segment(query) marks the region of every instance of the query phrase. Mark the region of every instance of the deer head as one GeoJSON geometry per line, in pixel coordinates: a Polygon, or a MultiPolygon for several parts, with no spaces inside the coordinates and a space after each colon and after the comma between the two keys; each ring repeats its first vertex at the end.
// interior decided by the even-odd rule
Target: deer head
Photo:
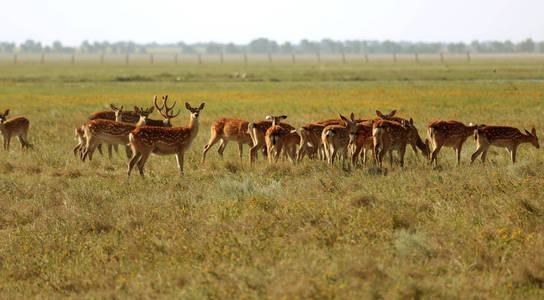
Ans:
{"type": "Polygon", "coordinates": [[[388,120],[389,120],[395,115],[397,111],[395,110],[392,111],[388,114],[384,115],[381,111],[377,110],[376,111],[377,116],[381,119],[388,120]]]}
{"type": "Polygon", "coordinates": [[[272,116],[268,115],[267,117],[266,115],[266,120],[272,120],[272,126],[275,126],[280,124],[281,120],[286,119],[287,117],[286,115],[276,116],[272,116]]]}
{"type": "Polygon", "coordinates": [[[140,117],[138,123],[137,121],[137,126],[139,127],[141,126],[145,126],[148,116],[153,112],[154,108],[152,107],[145,109],[144,109],[141,107],[134,106],[134,110],[139,116],[140,117]]]}
{"type": "Polygon", "coordinates": [[[536,135],[536,129],[533,127],[531,131],[531,132],[524,130],[526,134],[526,136],[529,140],[532,145],[536,148],[539,149],[539,143],[538,138],[536,135]]]}
{"type": "Polygon", "coordinates": [[[172,106],[168,107],[167,103],[168,99],[168,95],[166,95],[162,97],[163,103],[160,107],[157,103],[157,96],[154,97],[154,104],[157,109],[159,113],[163,118],[163,120],[165,127],[171,127],[171,119],[174,118],[179,115],[180,111],[173,115],[171,110],[175,107],[176,103],[175,100],[172,106]]]}
{"type": "Polygon", "coordinates": [[[4,113],[0,113],[0,124],[3,124],[6,120],[6,118],[10,111],[9,109],[6,109],[4,113]]]}
{"type": "Polygon", "coordinates": [[[357,132],[358,130],[357,125],[355,121],[354,113],[352,112],[350,115],[350,120],[341,115],[340,114],[340,118],[344,121],[347,131],[349,135],[349,143],[350,145],[354,143],[357,136],[357,132]]]}
{"type": "Polygon", "coordinates": [[[110,103],[110,107],[115,114],[115,121],[118,122],[122,122],[122,117],[123,105],[121,105],[118,109],[115,105],[111,104],[110,103]]]}
{"type": "MultiPolygon", "coordinates": [[[[186,108],[191,114],[191,119],[197,119],[199,116],[199,112],[204,108],[205,104],[206,103],[201,103],[199,107],[198,108],[194,108],[190,106],[190,104],[186,102],[185,104],[186,108]]],[[[174,116],[170,118],[172,118],[178,115],[179,114],[179,110],[177,115],[174,116]]],[[[174,104],[175,106],[175,101],[174,104]]]]}

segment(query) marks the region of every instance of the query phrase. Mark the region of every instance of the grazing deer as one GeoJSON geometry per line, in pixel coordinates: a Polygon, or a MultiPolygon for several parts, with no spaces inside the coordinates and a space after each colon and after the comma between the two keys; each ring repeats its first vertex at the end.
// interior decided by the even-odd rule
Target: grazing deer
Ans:
{"type": "Polygon", "coordinates": [[[183,172],[184,153],[189,149],[198,132],[198,119],[200,112],[204,107],[206,103],[202,103],[198,108],[194,108],[185,102],[186,109],[190,112],[190,121],[188,127],[174,127],[170,128],[158,127],[140,127],[131,132],[129,136],[131,147],[133,152],[133,156],[128,163],[128,174],[129,178],[132,169],[137,162],[140,176],[144,177],[143,169],[145,164],[151,153],[158,155],[176,155],[177,162],[181,176],[183,172]]]}
{"type": "Polygon", "coordinates": [[[287,116],[284,115],[280,116],[267,116],[266,119],[268,120],[272,120],[272,125],[267,130],[265,134],[265,141],[267,149],[267,152],[269,163],[277,162],[281,151],[284,151],[285,155],[290,157],[293,162],[297,161],[296,160],[296,147],[300,142],[300,138],[295,129],[289,130],[279,125],[281,120],[287,118],[287,116]]]}
{"type": "Polygon", "coordinates": [[[369,150],[373,151],[373,147],[372,126],[375,120],[368,120],[370,121],[358,122],[356,126],[356,131],[352,132],[350,135],[349,145],[353,147],[351,161],[352,165],[356,165],[359,153],[361,153],[361,157],[363,161],[363,164],[366,164],[366,152],[369,150]]]}
{"type": "Polygon", "coordinates": [[[478,128],[475,133],[475,137],[477,144],[477,149],[471,158],[471,165],[477,157],[481,154],[481,160],[484,164],[487,152],[490,146],[505,148],[509,153],[511,155],[512,163],[515,163],[517,149],[520,144],[527,143],[531,143],[535,148],[539,149],[539,143],[535,128],[532,128],[531,132],[525,130],[525,133],[520,132],[520,130],[516,128],[504,126],[483,126],[485,127],[478,128]]]}
{"type": "Polygon", "coordinates": [[[350,134],[355,134],[356,130],[356,121],[352,112],[349,120],[340,114],[340,118],[344,121],[344,125],[329,125],[324,128],[321,136],[323,145],[327,159],[329,165],[332,165],[337,154],[341,155],[342,159],[342,168],[344,165],[347,155],[348,146],[350,138],[350,134]]]}
{"type": "Polygon", "coordinates": [[[317,153],[317,154],[320,159],[324,159],[324,152],[322,152],[322,143],[321,136],[323,129],[328,125],[320,124],[315,124],[311,123],[303,126],[299,128],[300,138],[300,146],[297,155],[297,161],[301,161],[306,154],[307,154],[311,157],[317,153]]]}
{"type": "Polygon", "coordinates": [[[437,166],[438,164],[438,160],[437,156],[442,147],[451,147],[456,151],[457,157],[457,163],[459,166],[460,163],[462,147],[464,143],[469,136],[473,135],[476,129],[486,125],[474,125],[471,123],[467,126],[461,122],[453,120],[446,121],[444,120],[430,122],[427,126],[427,134],[433,148],[430,163],[434,161],[437,166]]]}
{"type": "MultiPolygon", "coordinates": [[[[265,138],[266,132],[272,125],[272,121],[268,120],[264,120],[266,121],[252,122],[248,124],[248,131],[253,141],[253,145],[250,149],[250,161],[252,164],[257,155],[257,151],[263,148],[266,154],[266,143],[265,138]]],[[[279,127],[280,126],[285,129],[291,131],[296,129],[294,127],[286,123],[279,123],[279,127]]]]}
{"type": "Polygon", "coordinates": [[[0,113],[0,132],[2,133],[4,142],[4,149],[9,151],[10,141],[12,137],[17,137],[21,144],[21,148],[28,148],[31,146],[28,142],[27,137],[30,121],[26,118],[21,116],[10,119],[6,121],[6,117],[8,116],[10,110],[6,109],[4,113],[0,113]]]}
{"type": "MultiPolygon", "coordinates": [[[[397,111],[398,110],[393,110],[388,114],[384,114],[378,110],[376,110],[376,115],[379,117],[374,120],[375,121],[382,120],[386,120],[398,122],[400,123],[404,121],[404,122],[409,123],[409,120],[399,117],[395,116],[397,111]]],[[[416,153],[416,158],[420,159],[417,155],[418,153],[417,148],[423,149],[421,148],[425,147],[429,148],[425,151],[430,153],[430,148],[422,143],[419,139],[416,143],[410,144],[411,147],[414,152],[415,155],[416,153]]]]}
{"type": "Polygon", "coordinates": [[[204,146],[201,163],[204,163],[206,154],[211,147],[220,140],[220,145],[218,149],[218,152],[221,158],[223,158],[223,152],[229,141],[234,141],[238,143],[240,160],[242,161],[243,149],[243,144],[247,144],[251,147],[253,143],[252,139],[248,132],[248,126],[249,122],[246,121],[228,118],[221,118],[213,122],[211,126],[211,136],[209,142],[204,146]]]}
{"type": "MultiPolygon", "coordinates": [[[[95,148],[100,144],[117,145],[125,145],[129,144],[129,135],[133,130],[146,124],[147,117],[152,109],[143,110],[135,106],[135,112],[139,114],[140,120],[136,124],[112,121],[111,120],[99,119],[87,122],[84,127],[84,133],[86,144],[82,159],[84,162],[87,157],[91,160],[95,148]]],[[[121,107],[118,115],[119,117],[122,107],[121,107]]]]}
{"type": "Polygon", "coordinates": [[[380,168],[382,167],[383,156],[389,151],[390,153],[390,162],[392,167],[393,162],[392,155],[392,150],[396,150],[399,152],[401,168],[404,166],[404,158],[406,147],[410,143],[415,150],[416,146],[421,150],[424,156],[428,158],[430,152],[427,140],[423,143],[415,126],[413,126],[413,120],[411,119],[408,121],[404,121],[399,122],[384,120],[379,120],[374,122],[372,131],[374,150],[374,154],[375,160],[380,168]]]}

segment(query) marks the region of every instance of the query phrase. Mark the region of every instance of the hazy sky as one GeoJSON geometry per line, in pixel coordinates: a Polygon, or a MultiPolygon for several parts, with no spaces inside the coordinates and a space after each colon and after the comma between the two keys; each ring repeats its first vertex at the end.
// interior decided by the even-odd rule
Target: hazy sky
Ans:
{"type": "Polygon", "coordinates": [[[266,37],[281,42],[288,41],[297,42],[302,39],[318,40],[329,38],[341,40],[354,39],[433,41],[510,40],[517,41],[530,37],[536,40],[544,40],[544,0],[378,0],[329,1],[313,0],[278,0],[268,1],[246,0],[197,0],[193,1],[169,0],[142,1],[132,0],[99,0],[89,1],[67,0],[2,0],[0,4],[0,41],[13,41],[19,43],[30,38],[48,44],[57,39],[68,45],[79,45],[82,40],[108,40],[112,41],[127,40],[138,42],[171,42],[184,41],[189,43],[210,41],[244,43],[259,37],[266,37]]]}

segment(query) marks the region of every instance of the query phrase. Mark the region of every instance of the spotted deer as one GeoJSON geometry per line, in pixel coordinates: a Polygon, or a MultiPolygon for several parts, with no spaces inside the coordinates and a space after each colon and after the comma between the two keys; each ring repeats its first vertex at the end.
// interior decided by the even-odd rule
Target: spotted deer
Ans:
{"type": "Polygon", "coordinates": [[[486,155],[490,146],[505,148],[511,156],[512,163],[516,163],[516,156],[518,145],[525,143],[531,143],[535,148],[539,149],[539,143],[535,128],[532,128],[531,132],[524,129],[525,133],[522,133],[519,129],[505,126],[483,126],[485,127],[478,128],[475,133],[475,139],[477,143],[477,149],[471,158],[471,165],[477,157],[481,154],[481,160],[483,164],[485,161],[486,155]]]}
{"type": "Polygon", "coordinates": [[[323,124],[311,123],[303,126],[299,128],[300,140],[300,145],[299,149],[297,153],[297,161],[301,161],[306,154],[311,157],[317,154],[319,159],[324,159],[324,153],[322,150],[322,141],[321,136],[323,129],[327,126],[323,124]]]}
{"type": "Polygon", "coordinates": [[[17,137],[20,143],[22,148],[30,148],[31,145],[28,143],[27,135],[30,123],[28,119],[22,116],[16,117],[6,120],[6,118],[11,110],[7,109],[3,112],[5,113],[0,113],[0,131],[3,136],[4,144],[3,143],[4,149],[9,151],[11,137],[17,137]]]}
{"type": "MultiPolygon", "coordinates": [[[[407,119],[396,116],[397,110],[393,110],[388,114],[383,114],[381,111],[377,110],[376,111],[377,118],[373,121],[384,120],[399,122],[399,123],[404,122],[409,123],[409,120],[407,119]]],[[[422,142],[420,138],[414,142],[416,143],[411,143],[410,145],[414,153],[419,160],[419,158],[417,148],[421,149],[428,148],[424,151],[422,150],[423,153],[425,157],[429,156],[424,154],[426,153],[430,153],[430,147],[422,142]]]]}
{"type": "Polygon", "coordinates": [[[349,120],[340,114],[340,118],[344,121],[344,125],[329,125],[324,128],[322,134],[321,138],[328,164],[332,165],[337,154],[341,155],[342,161],[342,167],[344,167],[345,162],[347,155],[350,134],[355,134],[356,128],[356,121],[352,112],[349,120]]]}
{"type": "MultiPolygon", "coordinates": [[[[140,120],[135,124],[123,122],[119,122],[103,119],[99,119],[87,122],[84,127],[84,135],[86,142],[85,148],[82,156],[82,160],[85,161],[87,157],[91,160],[95,148],[100,144],[117,145],[125,145],[129,144],[129,135],[135,128],[143,126],[146,124],[147,118],[152,109],[142,109],[135,106],[135,111],[140,116],[140,120]]],[[[122,110],[122,105],[118,112],[118,118],[122,110]]],[[[127,155],[131,152],[127,151],[127,155]]]]}
{"type": "Polygon", "coordinates": [[[139,127],[132,131],[129,136],[130,143],[133,153],[133,155],[128,164],[128,177],[136,163],[138,166],[139,172],[142,177],[144,176],[144,166],[151,153],[158,155],[176,155],[177,162],[180,174],[183,174],[184,153],[189,149],[193,141],[197,136],[199,127],[198,123],[198,119],[200,112],[204,107],[206,103],[202,103],[198,108],[194,108],[185,102],[185,107],[190,113],[190,121],[188,127],[174,127],[170,128],[160,127],[139,127]]]}
{"type": "Polygon", "coordinates": [[[297,134],[295,129],[290,130],[280,125],[280,121],[287,118],[287,116],[284,115],[280,116],[267,116],[266,120],[272,120],[272,125],[267,130],[265,134],[265,141],[267,149],[267,154],[269,163],[277,162],[278,159],[282,151],[294,162],[296,162],[296,147],[300,142],[300,136],[297,134]]]}
{"type": "Polygon", "coordinates": [[[356,126],[356,131],[353,131],[350,135],[349,145],[352,147],[352,151],[351,160],[352,165],[356,165],[359,154],[360,154],[364,164],[366,164],[366,152],[370,150],[371,151],[373,150],[373,146],[372,127],[374,120],[367,120],[369,121],[358,122],[356,126]]]}
{"type": "Polygon", "coordinates": [[[415,149],[416,145],[422,152],[425,157],[429,156],[428,140],[423,143],[416,128],[413,124],[413,120],[411,119],[407,121],[396,122],[387,120],[379,120],[374,122],[372,132],[374,149],[373,149],[375,160],[381,169],[384,155],[388,152],[390,152],[390,163],[393,164],[392,153],[393,150],[397,150],[399,153],[401,167],[404,167],[404,158],[406,147],[410,143],[415,149]]]}
{"type": "MultiPolygon", "coordinates": [[[[253,146],[250,149],[250,161],[252,164],[257,156],[258,150],[263,149],[266,154],[266,145],[265,136],[267,131],[272,125],[272,121],[268,120],[264,120],[266,121],[250,122],[248,125],[248,132],[253,142],[253,146]]],[[[296,129],[294,127],[286,123],[280,122],[279,126],[285,129],[291,131],[296,129]]]]}
{"type": "Polygon", "coordinates": [[[466,140],[469,136],[473,135],[476,129],[486,125],[474,125],[471,123],[467,126],[461,122],[453,120],[445,121],[447,120],[439,120],[428,123],[427,127],[427,134],[433,149],[430,162],[432,165],[433,161],[438,165],[438,154],[442,147],[449,147],[453,148],[457,155],[457,164],[460,164],[462,148],[466,140]]]}
{"type": "Polygon", "coordinates": [[[249,122],[230,118],[222,118],[214,121],[211,126],[211,136],[209,142],[204,146],[201,163],[204,163],[206,154],[213,145],[219,141],[220,143],[218,150],[220,157],[223,158],[223,153],[229,141],[237,142],[239,151],[240,161],[242,161],[243,151],[243,145],[246,144],[253,147],[253,142],[251,137],[248,132],[248,126],[249,122]]]}

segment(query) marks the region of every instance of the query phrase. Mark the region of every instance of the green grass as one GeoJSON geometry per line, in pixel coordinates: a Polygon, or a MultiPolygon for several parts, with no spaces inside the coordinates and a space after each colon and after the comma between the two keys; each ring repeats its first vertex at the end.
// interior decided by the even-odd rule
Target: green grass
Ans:
{"type": "MultiPolygon", "coordinates": [[[[475,147],[472,137],[465,144],[461,166],[456,166],[453,150],[445,149],[440,153],[440,167],[432,167],[408,150],[405,169],[396,165],[381,172],[370,164],[351,170],[307,160],[297,166],[285,161],[271,167],[261,158],[253,167],[247,163],[248,147],[244,148],[244,163],[239,163],[236,144],[228,145],[223,162],[212,148],[203,167],[199,163],[202,147],[208,141],[210,123],[221,116],[260,121],[265,115],[280,113],[294,126],[353,112],[360,118],[372,117],[375,110],[399,109],[399,115],[413,117],[422,137],[426,123],[438,119],[453,119],[468,122],[536,128],[539,136],[544,128],[542,100],[544,95],[543,64],[527,61],[476,61],[445,66],[438,63],[313,64],[257,65],[214,64],[146,65],[2,65],[0,72],[0,109],[11,108],[11,116],[24,115],[31,121],[29,138],[35,149],[22,152],[14,140],[10,153],[0,150],[0,294],[4,297],[82,297],[283,298],[368,298],[373,297],[396,298],[540,298],[544,292],[544,203],[544,154],[530,145],[521,146],[515,166],[501,148],[489,152],[487,165],[467,163],[475,147]],[[181,108],[186,100],[194,105],[207,102],[200,118],[201,129],[192,147],[185,156],[185,177],[179,178],[174,157],[151,157],[146,165],[146,178],[127,178],[124,152],[110,160],[97,154],[92,162],[82,163],[72,156],[74,127],[84,123],[89,113],[107,108],[108,104],[151,105],[152,95],[169,94],[181,108]],[[246,80],[232,77],[235,72],[247,73],[246,80]]],[[[185,110],[172,122],[177,126],[188,124],[188,114],[185,110]]]]}

